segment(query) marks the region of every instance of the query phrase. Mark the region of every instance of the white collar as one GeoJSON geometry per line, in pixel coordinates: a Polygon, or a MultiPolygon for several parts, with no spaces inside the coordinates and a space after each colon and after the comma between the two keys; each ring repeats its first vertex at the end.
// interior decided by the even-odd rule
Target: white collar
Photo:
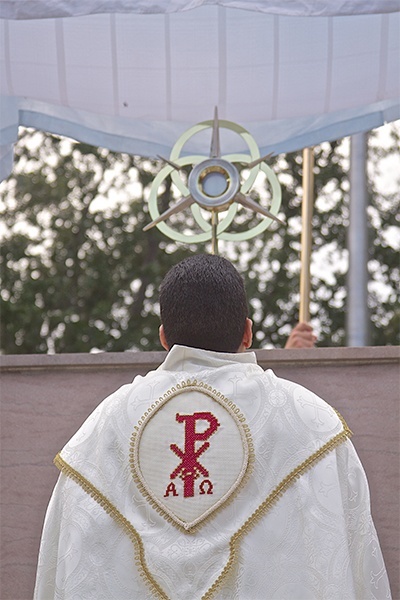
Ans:
{"type": "Polygon", "coordinates": [[[254,352],[226,353],[212,351],[178,345],[174,345],[168,354],[164,362],[159,368],[163,370],[172,371],[195,371],[200,367],[209,367],[214,368],[237,364],[252,364],[257,365],[256,356],[254,352]]]}

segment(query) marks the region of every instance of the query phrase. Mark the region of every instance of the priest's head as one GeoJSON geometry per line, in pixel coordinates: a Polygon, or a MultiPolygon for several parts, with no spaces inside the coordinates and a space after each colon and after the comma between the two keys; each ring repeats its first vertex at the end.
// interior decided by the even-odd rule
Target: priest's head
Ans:
{"type": "Polygon", "coordinates": [[[195,255],[182,261],[170,269],[160,286],[160,310],[161,314],[160,341],[164,348],[168,350],[175,344],[221,352],[241,352],[250,347],[252,339],[252,323],[248,316],[248,305],[243,280],[233,265],[223,257],[211,255],[195,255]]]}

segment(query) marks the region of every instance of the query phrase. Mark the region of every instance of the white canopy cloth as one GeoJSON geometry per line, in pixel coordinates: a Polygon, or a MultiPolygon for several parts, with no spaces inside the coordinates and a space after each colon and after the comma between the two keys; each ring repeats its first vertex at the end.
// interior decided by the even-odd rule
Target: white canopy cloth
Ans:
{"type": "MultiPolygon", "coordinates": [[[[179,1],[138,2],[123,0],[115,2],[37,1],[9,0],[0,5],[1,72],[2,90],[0,126],[1,144],[1,177],[7,176],[11,168],[11,144],[16,141],[18,125],[31,126],[116,150],[150,156],[168,154],[177,138],[196,122],[211,119],[214,106],[218,106],[220,118],[238,122],[249,130],[259,145],[261,153],[290,151],[372,128],[400,117],[399,64],[399,3],[392,0],[337,3],[330,1],[309,2],[227,1],[223,2],[179,1]]],[[[209,138],[199,136],[185,149],[186,153],[208,154],[209,138]]],[[[237,144],[236,135],[222,140],[224,153],[244,151],[237,144]]]]}
{"type": "Polygon", "coordinates": [[[2,13],[5,18],[18,19],[30,19],[56,17],[78,16],[86,14],[107,13],[127,13],[132,12],[145,14],[166,13],[189,10],[207,5],[217,5],[225,7],[292,16],[321,16],[364,14],[394,12],[399,9],[399,0],[350,0],[339,2],[335,0],[173,0],[87,0],[83,3],[79,0],[2,0],[2,13]]]}

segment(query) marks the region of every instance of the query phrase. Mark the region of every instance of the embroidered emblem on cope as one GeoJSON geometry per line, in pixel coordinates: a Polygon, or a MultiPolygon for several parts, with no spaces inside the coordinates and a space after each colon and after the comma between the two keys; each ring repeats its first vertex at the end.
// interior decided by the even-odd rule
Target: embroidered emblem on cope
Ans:
{"type": "Polygon", "coordinates": [[[132,435],[131,462],[133,476],[141,492],[161,513],[164,517],[187,530],[199,525],[229,500],[243,482],[252,458],[250,433],[240,410],[228,399],[206,384],[188,381],[181,383],[164,394],[144,415],[132,435]]]}

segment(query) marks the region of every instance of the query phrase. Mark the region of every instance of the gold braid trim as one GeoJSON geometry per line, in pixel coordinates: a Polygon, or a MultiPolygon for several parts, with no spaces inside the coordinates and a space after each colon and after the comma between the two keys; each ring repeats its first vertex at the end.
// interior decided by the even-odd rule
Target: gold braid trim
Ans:
{"type": "MultiPolygon", "coordinates": [[[[341,443],[345,442],[352,434],[345,421],[339,413],[335,410],[343,426],[343,431],[335,436],[299,465],[287,476],[277,486],[252,514],[231,538],[229,544],[229,557],[225,566],[216,580],[200,600],[210,600],[220,587],[231,569],[238,554],[238,549],[241,538],[249,532],[257,523],[276,503],[296,480],[341,443]]],[[[139,534],[133,526],[105,496],[83,476],[69,465],[58,453],[54,460],[54,464],[66,475],[73,479],[77,483],[123,528],[133,543],[136,550],[136,558],[135,562],[141,576],[152,592],[160,600],[170,600],[151,574],[146,564],[143,543],[139,534]]]]}
{"type": "Polygon", "coordinates": [[[53,462],[60,471],[72,479],[89,495],[115,520],[117,524],[121,526],[133,543],[136,551],[135,563],[142,578],[155,596],[161,600],[169,600],[169,598],[158,584],[148,569],[145,558],[145,554],[142,540],[139,534],[133,526],[105,496],[83,476],[69,465],[58,453],[53,462]]]}
{"type": "Polygon", "coordinates": [[[233,565],[238,553],[238,548],[241,538],[251,530],[256,524],[277,502],[282,497],[284,493],[296,480],[341,443],[350,437],[352,433],[342,416],[335,410],[343,426],[343,431],[335,436],[299,465],[288,475],[281,482],[252,514],[231,538],[229,544],[229,558],[224,568],[214,583],[202,597],[201,600],[210,600],[221,585],[228,574],[233,565]]]}

